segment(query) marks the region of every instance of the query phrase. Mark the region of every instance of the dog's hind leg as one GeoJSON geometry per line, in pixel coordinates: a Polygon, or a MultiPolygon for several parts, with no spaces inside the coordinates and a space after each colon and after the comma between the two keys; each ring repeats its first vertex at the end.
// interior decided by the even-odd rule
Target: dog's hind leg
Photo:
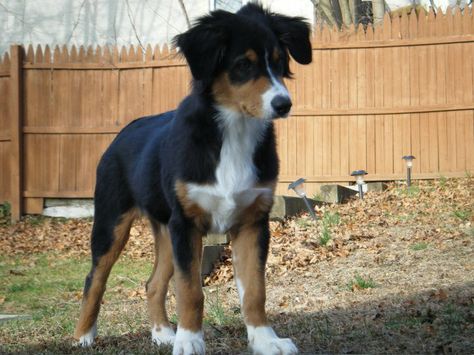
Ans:
{"type": "Polygon", "coordinates": [[[169,344],[174,344],[175,334],[170,324],[166,313],[166,309],[165,305],[169,282],[174,272],[171,240],[167,226],[150,220],[154,237],[155,247],[155,261],[153,271],[146,285],[149,315],[152,322],[152,341],[159,345],[168,343],[169,344]]]}
{"type": "Polygon", "coordinates": [[[91,242],[92,256],[92,269],[86,278],[80,315],[75,331],[74,337],[79,340],[79,344],[83,346],[88,346],[92,344],[96,335],[96,322],[100,308],[102,298],[111,269],[128,241],[130,228],[137,215],[136,210],[132,208],[117,217],[113,218],[108,210],[102,217],[101,212],[96,210],[91,242]]]}

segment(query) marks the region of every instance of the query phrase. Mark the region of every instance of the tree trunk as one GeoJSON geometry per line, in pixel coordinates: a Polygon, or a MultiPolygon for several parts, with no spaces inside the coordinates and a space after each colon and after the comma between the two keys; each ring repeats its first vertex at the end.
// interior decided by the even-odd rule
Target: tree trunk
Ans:
{"type": "Polygon", "coordinates": [[[372,0],[373,20],[374,26],[383,22],[383,20],[385,9],[384,4],[384,0],[372,0]]]}
{"type": "Polygon", "coordinates": [[[333,15],[332,9],[331,2],[330,0],[320,0],[319,5],[322,11],[321,10],[322,14],[326,17],[326,19],[330,26],[334,26],[337,23],[333,15]]]}
{"type": "Polygon", "coordinates": [[[349,27],[352,22],[351,16],[351,12],[349,6],[348,0],[339,0],[339,5],[340,7],[343,24],[347,27],[349,27]]]}
{"type": "Polygon", "coordinates": [[[358,0],[349,0],[349,9],[350,9],[352,24],[353,22],[356,28],[358,23],[359,22],[359,18],[358,13],[359,13],[358,6],[358,0]]]}

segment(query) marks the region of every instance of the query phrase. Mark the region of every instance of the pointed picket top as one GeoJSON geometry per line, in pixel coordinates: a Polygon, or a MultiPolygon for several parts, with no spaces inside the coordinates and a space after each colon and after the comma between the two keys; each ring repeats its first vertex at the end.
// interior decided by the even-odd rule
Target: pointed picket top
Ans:
{"type": "Polygon", "coordinates": [[[59,61],[57,62],[67,63],[69,62],[69,58],[68,49],[67,45],[62,45],[64,46],[60,47],[57,45],[56,44],[53,54],[53,58],[54,62],[59,61]]]}
{"type": "Polygon", "coordinates": [[[82,44],[79,48],[79,52],[78,57],[79,62],[85,62],[86,58],[86,51],[83,45],[82,44]]]}
{"type": "Polygon", "coordinates": [[[52,58],[51,57],[51,51],[49,45],[47,45],[45,46],[44,55],[44,62],[47,63],[51,63],[52,58]]]}
{"type": "Polygon", "coordinates": [[[94,52],[94,61],[97,63],[101,63],[103,60],[102,47],[98,45],[96,45],[94,52]]]}
{"type": "Polygon", "coordinates": [[[331,42],[336,43],[339,41],[339,32],[340,32],[337,26],[335,25],[333,26],[332,26],[330,35],[331,37],[331,42]]]}
{"type": "Polygon", "coordinates": [[[77,49],[75,45],[72,45],[70,53],[70,62],[77,62],[78,60],[78,53],[77,49]]]}
{"type": "Polygon", "coordinates": [[[392,19],[392,30],[391,38],[394,39],[401,39],[402,37],[400,25],[400,20],[399,16],[397,16],[392,19]]]}
{"type": "Polygon", "coordinates": [[[406,9],[403,9],[400,19],[401,37],[403,39],[408,39],[409,37],[409,29],[408,16],[409,16],[406,9]]]}
{"type": "Polygon", "coordinates": [[[430,37],[434,37],[436,34],[436,18],[437,16],[433,8],[430,8],[430,10],[428,14],[427,25],[428,23],[428,28],[427,35],[430,37]]]}
{"type": "Polygon", "coordinates": [[[31,43],[28,47],[26,54],[26,58],[25,58],[27,62],[32,63],[34,62],[34,52],[32,44],[31,43]]]}
{"type": "Polygon", "coordinates": [[[427,21],[427,15],[426,11],[421,10],[418,16],[418,24],[417,28],[418,32],[418,38],[423,38],[427,36],[427,26],[428,28],[427,21]]]}
{"type": "Polygon", "coordinates": [[[122,46],[120,50],[120,62],[126,62],[128,58],[127,50],[125,46],[122,46]]]}
{"type": "Polygon", "coordinates": [[[172,45],[170,47],[170,55],[174,58],[178,55],[178,51],[176,46],[172,45]]]}
{"type": "Polygon", "coordinates": [[[35,58],[35,63],[43,63],[44,60],[43,55],[42,49],[41,45],[38,44],[36,49],[35,58]]]}
{"type": "Polygon", "coordinates": [[[470,11],[467,9],[465,9],[463,13],[462,20],[462,33],[463,35],[467,35],[472,34],[471,30],[472,26],[472,11],[470,11]]]}
{"type": "Polygon", "coordinates": [[[454,29],[454,33],[452,34],[461,35],[462,33],[462,19],[463,15],[460,8],[456,6],[456,10],[453,17],[454,17],[454,25],[455,23],[454,29]]]}
{"type": "Polygon", "coordinates": [[[130,62],[135,62],[137,57],[137,53],[136,52],[135,47],[134,45],[130,45],[129,52],[128,51],[127,61],[130,62]]]}
{"type": "Polygon", "coordinates": [[[372,24],[370,24],[367,26],[366,33],[366,40],[371,41],[374,39],[374,28],[372,24]]]}
{"type": "Polygon", "coordinates": [[[149,62],[153,60],[153,52],[152,48],[150,44],[148,44],[146,48],[145,57],[146,62],[149,62]]]}
{"type": "Polygon", "coordinates": [[[330,43],[330,34],[329,30],[327,26],[324,26],[322,30],[322,33],[321,38],[322,42],[326,44],[326,43],[330,43]]]}
{"type": "Polygon", "coordinates": [[[360,41],[365,41],[366,37],[363,25],[360,23],[359,22],[357,29],[357,40],[360,41]]]}
{"type": "Polygon", "coordinates": [[[9,68],[10,66],[10,59],[9,54],[7,51],[4,55],[2,64],[4,68],[9,68]]]}
{"type": "Polygon", "coordinates": [[[441,36],[445,35],[449,33],[447,17],[447,14],[443,13],[441,8],[438,8],[437,13],[437,17],[436,34],[437,36],[441,36]]]}
{"type": "Polygon", "coordinates": [[[158,60],[161,59],[161,52],[160,47],[157,43],[154,48],[153,54],[153,58],[154,60],[158,60]]]}
{"type": "Polygon", "coordinates": [[[321,36],[321,32],[318,25],[313,27],[313,32],[311,34],[311,42],[314,43],[318,42],[321,36]]]}
{"type": "Polygon", "coordinates": [[[391,19],[389,13],[385,13],[382,26],[383,30],[383,39],[386,40],[391,39],[392,37],[391,31],[392,27],[391,19]]]}
{"type": "Polygon", "coordinates": [[[120,62],[120,54],[118,45],[114,45],[112,49],[112,63],[116,64],[116,63],[120,62]]]}
{"type": "Polygon", "coordinates": [[[162,48],[161,50],[161,54],[163,59],[168,59],[169,57],[169,48],[167,43],[165,43],[162,48]]]}
{"type": "Polygon", "coordinates": [[[322,41],[322,35],[323,27],[325,26],[318,26],[315,31],[314,34],[314,39],[319,43],[323,42],[322,41]]]}
{"type": "Polygon", "coordinates": [[[414,39],[418,37],[418,24],[417,15],[415,11],[413,10],[410,15],[408,19],[409,37],[410,39],[414,39]]]}
{"type": "Polygon", "coordinates": [[[448,6],[446,10],[446,15],[448,32],[446,33],[450,34],[453,34],[454,32],[454,17],[453,8],[450,6],[448,6]]]}
{"type": "Polygon", "coordinates": [[[58,63],[63,62],[62,58],[61,57],[61,51],[59,45],[56,45],[54,48],[52,56],[52,62],[54,63],[58,63]]]}
{"type": "Polygon", "coordinates": [[[84,58],[85,62],[90,63],[94,61],[94,51],[92,46],[90,45],[84,48],[85,52],[84,58]]]}
{"type": "Polygon", "coordinates": [[[112,55],[110,47],[108,45],[104,45],[103,53],[101,61],[104,63],[109,64],[110,64],[113,62],[112,57],[112,55]]]}
{"type": "Polygon", "coordinates": [[[349,27],[348,26],[347,35],[347,40],[349,41],[353,41],[356,37],[357,36],[356,32],[356,28],[354,23],[351,23],[349,27]]]}
{"type": "Polygon", "coordinates": [[[136,60],[140,62],[143,62],[144,57],[144,53],[143,48],[141,45],[139,45],[136,52],[136,60]]]}

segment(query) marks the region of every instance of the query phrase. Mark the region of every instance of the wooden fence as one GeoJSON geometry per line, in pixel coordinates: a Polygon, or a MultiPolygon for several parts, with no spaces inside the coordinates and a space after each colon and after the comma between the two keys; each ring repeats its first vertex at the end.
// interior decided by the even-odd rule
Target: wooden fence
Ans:
{"type": "MultiPolygon", "coordinates": [[[[313,40],[313,63],[307,66],[291,65],[297,79],[287,82],[294,102],[291,119],[277,122],[278,147],[281,163],[279,193],[286,193],[287,183],[299,177],[308,178],[310,195],[321,182],[351,182],[350,171],[363,168],[369,172],[367,180],[388,180],[404,178],[404,168],[401,156],[415,154],[414,178],[435,178],[441,176],[461,176],[474,169],[474,21],[471,13],[458,11],[451,15],[424,14],[392,18],[387,16],[380,27],[365,30],[352,28],[342,32],[325,28],[315,33],[313,40]]],[[[78,48],[30,48],[13,47],[0,63],[0,201],[11,200],[15,219],[23,212],[36,214],[42,210],[44,198],[89,198],[93,195],[95,168],[99,158],[121,127],[134,118],[174,108],[188,91],[190,78],[186,64],[166,48],[78,48]]]]}

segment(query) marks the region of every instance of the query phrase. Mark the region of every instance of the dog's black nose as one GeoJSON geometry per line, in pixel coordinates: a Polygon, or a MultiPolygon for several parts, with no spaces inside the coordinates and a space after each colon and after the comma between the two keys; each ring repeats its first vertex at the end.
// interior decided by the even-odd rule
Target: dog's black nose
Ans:
{"type": "Polygon", "coordinates": [[[278,95],[272,99],[271,104],[272,107],[275,111],[279,118],[280,117],[285,117],[289,112],[292,106],[292,102],[288,96],[278,95]]]}

